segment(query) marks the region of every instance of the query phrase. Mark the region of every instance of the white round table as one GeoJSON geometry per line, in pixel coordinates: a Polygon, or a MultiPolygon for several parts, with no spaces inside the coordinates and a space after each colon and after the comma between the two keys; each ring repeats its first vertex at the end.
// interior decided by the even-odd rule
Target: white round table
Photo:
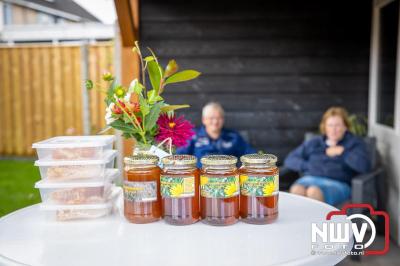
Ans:
{"type": "MultiPolygon", "coordinates": [[[[117,266],[132,265],[161,265],[165,266],[194,265],[220,266],[267,265],[283,264],[288,265],[333,265],[344,259],[346,255],[311,255],[311,222],[323,222],[328,212],[336,209],[329,205],[302,197],[281,192],[279,200],[279,218],[275,223],[266,225],[252,225],[241,222],[231,226],[221,227],[208,226],[200,222],[189,226],[175,226],[167,225],[163,221],[141,225],[128,223],[119,213],[101,219],[69,222],[49,222],[36,205],[19,210],[0,219],[0,265],[55,265],[62,266],[97,265],[117,266]]],[[[346,220],[344,216],[337,216],[337,220],[346,220]]]]}

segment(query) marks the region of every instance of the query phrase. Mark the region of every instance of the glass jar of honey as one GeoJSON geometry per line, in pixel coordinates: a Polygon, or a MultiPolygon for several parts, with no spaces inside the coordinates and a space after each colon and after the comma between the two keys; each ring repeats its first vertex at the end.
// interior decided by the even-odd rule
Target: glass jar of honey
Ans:
{"type": "Polygon", "coordinates": [[[236,166],[237,158],[233,156],[223,155],[209,155],[201,158],[202,167],[200,181],[201,214],[202,220],[204,223],[212,225],[230,225],[236,223],[239,218],[239,176],[236,166]]]}
{"type": "Polygon", "coordinates": [[[276,220],[278,216],[279,177],[279,170],[276,165],[277,157],[270,154],[249,154],[241,157],[242,166],[239,170],[240,174],[240,216],[244,222],[255,224],[265,224],[270,223],[276,220]]]}
{"type": "Polygon", "coordinates": [[[160,179],[161,183],[161,190],[163,217],[167,223],[175,225],[186,225],[194,223],[198,221],[200,217],[199,198],[199,171],[196,166],[197,158],[191,155],[172,155],[163,158],[163,168],[160,179]]]}
{"type": "Polygon", "coordinates": [[[124,214],[127,220],[133,223],[149,223],[159,220],[161,216],[160,178],[161,169],[157,165],[159,158],[154,155],[135,155],[124,158],[125,168],[125,172],[123,185],[124,197],[124,214]]]}

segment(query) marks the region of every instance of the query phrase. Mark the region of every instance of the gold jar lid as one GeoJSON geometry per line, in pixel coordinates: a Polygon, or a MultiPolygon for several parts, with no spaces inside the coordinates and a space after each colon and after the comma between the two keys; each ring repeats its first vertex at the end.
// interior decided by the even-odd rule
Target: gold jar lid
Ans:
{"type": "Polygon", "coordinates": [[[260,154],[254,153],[256,154],[250,154],[244,155],[240,157],[241,162],[247,164],[263,164],[272,165],[276,164],[277,160],[277,158],[275,155],[271,154],[260,154]]]}
{"type": "Polygon", "coordinates": [[[137,155],[129,156],[124,158],[124,163],[128,165],[146,165],[157,164],[159,160],[158,156],[154,155],[140,154],[141,155],[137,155]]]}
{"type": "Polygon", "coordinates": [[[191,155],[188,155],[184,154],[186,155],[173,155],[167,156],[162,159],[162,163],[166,166],[175,166],[173,165],[180,166],[187,166],[194,165],[197,163],[197,159],[195,156],[191,155]]]}
{"type": "Polygon", "coordinates": [[[208,155],[201,158],[201,163],[204,165],[232,165],[237,163],[237,157],[229,155],[208,155]]]}

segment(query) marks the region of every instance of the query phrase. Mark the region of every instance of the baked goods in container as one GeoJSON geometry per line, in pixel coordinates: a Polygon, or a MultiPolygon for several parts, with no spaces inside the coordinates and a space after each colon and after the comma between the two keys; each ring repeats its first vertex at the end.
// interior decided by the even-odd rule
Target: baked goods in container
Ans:
{"type": "Polygon", "coordinates": [[[50,193],[50,200],[55,203],[60,204],[90,204],[104,202],[106,197],[105,192],[105,187],[80,187],[76,188],[70,188],[57,190],[50,193]]]}
{"type": "Polygon", "coordinates": [[[102,157],[97,159],[79,160],[57,160],[47,159],[39,160],[35,161],[35,166],[39,166],[41,178],[50,181],[63,182],[67,182],[71,181],[78,182],[87,181],[90,179],[100,179],[104,176],[105,170],[114,167],[114,160],[118,152],[114,150],[109,150],[104,153],[102,157]]]}
{"type": "Polygon", "coordinates": [[[122,189],[119,187],[112,186],[109,194],[105,202],[101,203],[91,204],[71,205],[49,204],[43,203],[39,206],[41,210],[46,212],[48,221],[61,221],[80,220],[100,218],[111,214],[114,209],[117,209],[116,202],[117,200],[121,200],[122,196],[122,189]]]}
{"type": "Polygon", "coordinates": [[[52,159],[57,160],[70,160],[87,159],[91,159],[100,157],[101,155],[98,148],[86,147],[82,148],[62,148],[54,149],[52,152],[52,159]]]}
{"type": "Polygon", "coordinates": [[[108,215],[110,211],[110,208],[103,208],[105,209],[100,209],[76,210],[72,209],[68,210],[60,210],[56,211],[56,220],[59,221],[65,221],[79,219],[90,219],[99,218],[108,215]]]}
{"type": "Polygon", "coordinates": [[[47,177],[49,180],[58,181],[68,180],[75,179],[83,179],[94,178],[98,177],[102,175],[103,167],[99,165],[68,165],[64,166],[52,166],[47,169],[47,177]]]}
{"type": "Polygon", "coordinates": [[[43,203],[55,205],[68,205],[91,204],[95,204],[105,202],[108,197],[113,186],[112,185],[115,180],[120,176],[120,171],[117,169],[107,169],[103,178],[79,182],[52,182],[47,179],[41,180],[35,183],[35,187],[39,189],[41,197],[43,203]]]}

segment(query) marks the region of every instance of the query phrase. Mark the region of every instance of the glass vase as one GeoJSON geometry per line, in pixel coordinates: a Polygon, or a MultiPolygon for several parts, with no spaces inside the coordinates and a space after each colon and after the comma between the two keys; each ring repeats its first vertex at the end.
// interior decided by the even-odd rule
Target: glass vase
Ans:
{"type": "Polygon", "coordinates": [[[147,144],[140,142],[136,142],[134,147],[133,148],[133,155],[151,155],[152,153],[150,152],[151,144],[147,144]]]}

